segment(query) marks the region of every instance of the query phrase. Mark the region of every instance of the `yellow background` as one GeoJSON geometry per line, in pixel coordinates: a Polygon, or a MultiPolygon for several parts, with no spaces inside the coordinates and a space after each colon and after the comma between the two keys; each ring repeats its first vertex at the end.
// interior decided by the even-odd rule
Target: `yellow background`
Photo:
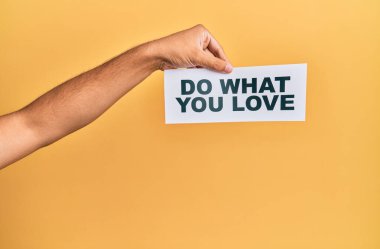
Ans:
{"type": "Polygon", "coordinates": [[[164,125],[163,72],[156,72],[131,92],[94,123],[70,136],[0,171],[0,248],[9,249],[112,248],[209,249],[240,248],[314,248],[371,249],[380,248],[380,73],[380,1],[376,0],[198,1],[152,1],[148,0],[128,1],[82,1],[0,0],[0,113],[4,114],[22,107],[44,92],[67,79],[93,67],[135,45],[200,23],[204,24],[223,45],[234,66],[308,63],[307,102],[307,122],[222,123],[214,124],[164,125]]]}

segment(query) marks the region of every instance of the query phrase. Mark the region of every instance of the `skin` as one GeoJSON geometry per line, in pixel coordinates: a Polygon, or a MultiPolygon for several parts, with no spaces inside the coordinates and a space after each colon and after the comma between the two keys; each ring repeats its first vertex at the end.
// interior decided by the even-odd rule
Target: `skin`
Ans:
{"type": "Polygon", "coordinates": [[[119,99],[156,70],[201,67],[220,72],[227,73],[232,72],[232,67],[221,46],[204,26],[198,25],[189,29],[181,31],[160,39],[145,43],[127,51],[99,66],[75,77],[59,85],[41,96],[25,107],[12,113],[0,116],[0,169],[26,156],[35,151],[52,143],[92,122],[102,114],[119,99]]]}

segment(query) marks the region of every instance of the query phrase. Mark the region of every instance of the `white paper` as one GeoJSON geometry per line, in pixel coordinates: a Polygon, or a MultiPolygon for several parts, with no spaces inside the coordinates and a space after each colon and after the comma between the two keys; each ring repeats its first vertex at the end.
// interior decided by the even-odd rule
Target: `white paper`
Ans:
{"type": "Polygon", "coordinates": [[[164,75],[165,103],[165,119],[167,124],[184,123],[234,122],[257,121],[305,121],[306,89],[307,64],[291,64],[287,65],[281,65],[246,67],[234,68],[233,72],[229,74],[219,73],[205,69],[183,69],[165,70],[164,75]],[[231,91],[235,89],[236,93],[231,91]]]}

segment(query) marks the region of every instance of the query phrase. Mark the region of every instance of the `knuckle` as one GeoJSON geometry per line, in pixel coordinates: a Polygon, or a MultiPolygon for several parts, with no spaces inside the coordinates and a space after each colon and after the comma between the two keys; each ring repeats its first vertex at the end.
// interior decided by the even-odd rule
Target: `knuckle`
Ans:
{"type": "Polygon", "coordinates": [[[194,27],[200,30],[206,30],[205,26],[202,24],[198,24],[194,27]]]}

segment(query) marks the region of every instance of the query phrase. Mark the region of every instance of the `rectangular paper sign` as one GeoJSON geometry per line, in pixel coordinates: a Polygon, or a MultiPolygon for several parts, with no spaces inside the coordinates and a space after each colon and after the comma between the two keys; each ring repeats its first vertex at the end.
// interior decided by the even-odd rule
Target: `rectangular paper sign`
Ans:
{"type": "Polygon", "coordinates": [[[234,122],[255,121],[305,121],[306,87],[307,64],[290,64],[286,65],[260,66],[234,68],[233,72],[229,74],[219,73],[204,69],[183,69],[165,70],[164,76],[165,102],[165,118],[167,124],[182,123],[234,122]]]}

